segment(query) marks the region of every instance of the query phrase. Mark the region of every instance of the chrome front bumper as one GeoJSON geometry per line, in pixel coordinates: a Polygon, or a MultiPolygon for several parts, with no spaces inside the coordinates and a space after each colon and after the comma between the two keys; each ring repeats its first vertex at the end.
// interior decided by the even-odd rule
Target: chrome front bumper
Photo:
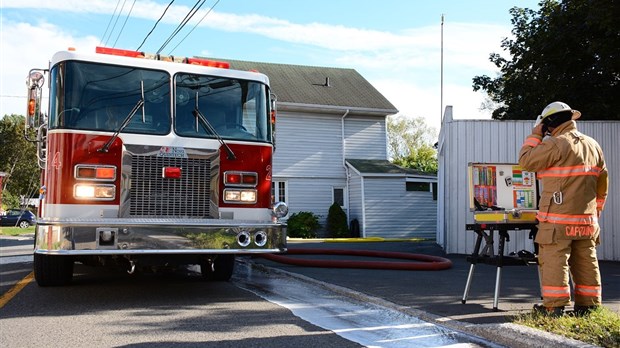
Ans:
{"type": "Polygon", "coordinates": [[[250,254],[282,252],[286,251],[286,225],[281,223],[231,220],[205,219],[171,219],[139,218],[125,219],[117,218],[95,219],[41,219],[37,221],[35,244],[35,252],[43,254],[94,255],[156,254],[250,254]]]}

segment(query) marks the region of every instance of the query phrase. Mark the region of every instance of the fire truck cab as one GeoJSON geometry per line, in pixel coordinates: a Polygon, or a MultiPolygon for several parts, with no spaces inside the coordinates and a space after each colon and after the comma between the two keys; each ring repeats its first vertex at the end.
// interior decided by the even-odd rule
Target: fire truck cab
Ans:
{"type": "Polygon", "coordinates": [[[72,49],[54,54],[48,69],[32,69],[27,79],[28,109],[26,123],[26,137],[37,143],[41,176],[40,209],[36,229],[34,252],[34,275],[39,286],[65,285],[72,280],[74,262],[92,265],[113,265],[125,267],[129,271],[194,264],[200,265],[203,276],[208,279],[228,280],[234,272],[235,254],[277,253],[286,251],[286,225],[278,220],[287,214],[286,204],[272,201],[272,157],[274,148],[275,96],[270,93],[268,77],[258,72],[231,70],[227,63],[202,59],[167,57],[98,46],[95,54],[80,53],[72,49]],[[42,112],[44,80],[49,80],[47,113],[42,112]]]}

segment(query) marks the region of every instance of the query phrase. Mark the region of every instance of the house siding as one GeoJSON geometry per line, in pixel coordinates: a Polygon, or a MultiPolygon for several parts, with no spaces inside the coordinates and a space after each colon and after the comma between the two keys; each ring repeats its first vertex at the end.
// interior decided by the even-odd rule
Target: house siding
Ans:
{"type": "Polygon", "coordinates": [[[383,160],[387,159],[387,144],[385,118],[369,117],[345,117],[346,158],[378,159],[383,160]]]}
{"type": "Polygon", "coordinates": [[[305,177],[344,178],[345,174],[342,155],[342,140],[341,123],[339,117],[311,114],[295,114],[282,112],[278,114],[276,125],[276,150],[273,163],[274,169],[274,177],[305,177]]]}
{"type": "Polygon", "coordinates": [[[278,113],[276,128],[276,151],[274,155],[274,165],[273,180],[287,182],[289,214],[304,211],[309,211],[319,216],[319,222],[323,227],[319,232],[319,237],[323,237],[327,234],[324,229],[329,209],[333,202],[333,196],[332,191],[334,187],[346,188],[346,177],[342,157],[342,140],[341,123],[339,117],[312,114],[292,113],[278,113]]]}
{"type": "Polygon", "coordinates": [[[363,236],[363,223],[364,225],[363,211],[362,177],[356,173],[350,170],[351,176],[349,182],[349,224],[353,219],[357,219],[359,224],[360,230],[360,236],[363,236]]]}
{"type": "Polygon", "coordinates": [[[328,237],[325,230],[326,222],[330,206],[333,204],[332,199],[332,187],[345,187],[346,182],[344,178],[340,179],[318,178],[286,178],[289,188],[289,192],[294,192],[294,194],[289,194],[289,201],[288,203],[290,214],[297,212],[306,211],[312,212],[319,217],[319,222],[322,227],[320,231],[318,231],[319,237],[328,237]]]}
{"type": "MultiPolygon", "coordinates": [[[[451,108],[448,107],[440,135],[439,170],[438,176],[439,186],[439,198],[437,241],[448,253],[467,254],[474,252],[475,234],[465,230],[465,225],[473,222],[473,214],[469,209],[467,174],[467,167],[469,162],[490,163],[517,163],[519,151],[525,138],[531,133],[533,121],[454,120],[451,119],[451,108]]],[[[620,121],[578,121],[578,129],[597,140],[605,152],[610,181],[608,197],[605,208],[600,219],[602,244],[596,249],[600,260],[620,260],[620,230],[614,227],[620,225],[620,214],[614,213],[620,211],[620,176],[613,174],[620,172],[620,157],[617,150],[620,146],[617,134],[620,134],[620,121]]],[[[533,244],[527,232],[511,234],[510,240],[506,245],[506,253],[525,249],[533,252],[533,244]]]]}
{"type": "Polygon", "coordinates": [[[404,177],[400,178],[384,177],[379,178],[365,177],[364,180],[366,220],[366,226],[365,237],[379,236],[386,238],[411,238],[415,237],[426,238],[434,238],[436,234],[437,212],[436,204],[430,192],[405,191],[406,181],[404,177]]]}

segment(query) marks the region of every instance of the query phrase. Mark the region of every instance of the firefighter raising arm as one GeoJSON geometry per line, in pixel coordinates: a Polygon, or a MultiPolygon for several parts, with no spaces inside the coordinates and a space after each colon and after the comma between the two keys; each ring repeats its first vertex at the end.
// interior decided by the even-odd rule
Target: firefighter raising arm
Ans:
{"type": "Polygon", "coordinates": [[[545,142],[544,144],[542,140],[546,134],[543,134],[543,129],[546,126],[541,122],[536,125],[532,130],[532,134],[527,137],[519,153],[519,163],[521,167],[530,171],[539,171],[549,167],[558,160],[559,152],[557,148],[551,143],[545,142]]]}
{"type": "Polygon", "coordinates": [[[539,226],[535,241],[539,246],[538,260],[542,284],[543,304],[534,306],[534,310],[549,315],[561,315],[566,307],[571,304],[571,289],[569,285],[569,271],[572,275],[574,286],[574,310],[576,315],[585,315],[594,308],[601,305],[601,282],[596,253],[596,247],[600,242],[600,230],[598,219],[604,206],[608,188],[607,170],[601,148],[595,140],[579,132],[575,120],[581,116],[580,112],[561,102],[555,102],[548,105],[540,115],[532,132],[525,140],[519,154],[519,164],[525,170],[537,172],[537,177],[543,183],[537,218],[539,226]]]}

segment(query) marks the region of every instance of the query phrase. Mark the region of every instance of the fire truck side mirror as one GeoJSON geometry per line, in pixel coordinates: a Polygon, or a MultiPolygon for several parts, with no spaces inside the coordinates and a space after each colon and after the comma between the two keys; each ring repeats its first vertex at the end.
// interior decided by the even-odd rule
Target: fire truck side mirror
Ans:
{"type": "Polygon", "coordinates": [[[272,143],[275,150],[276,138],[276,128],[277,106],[277,96],[271,92],[270,97],[270,115],[269,115],[272,133],[272,143]]]}
{"type": "Polygon", "coordinates": [[[42,122],[41,108],[42,90],[44,83],[44,70],[34,69],[30,71],[30,72],[26,82],[27,86],[27,95],[28,101],[26,117],[26,129],[39,127],[42,122]]]}

